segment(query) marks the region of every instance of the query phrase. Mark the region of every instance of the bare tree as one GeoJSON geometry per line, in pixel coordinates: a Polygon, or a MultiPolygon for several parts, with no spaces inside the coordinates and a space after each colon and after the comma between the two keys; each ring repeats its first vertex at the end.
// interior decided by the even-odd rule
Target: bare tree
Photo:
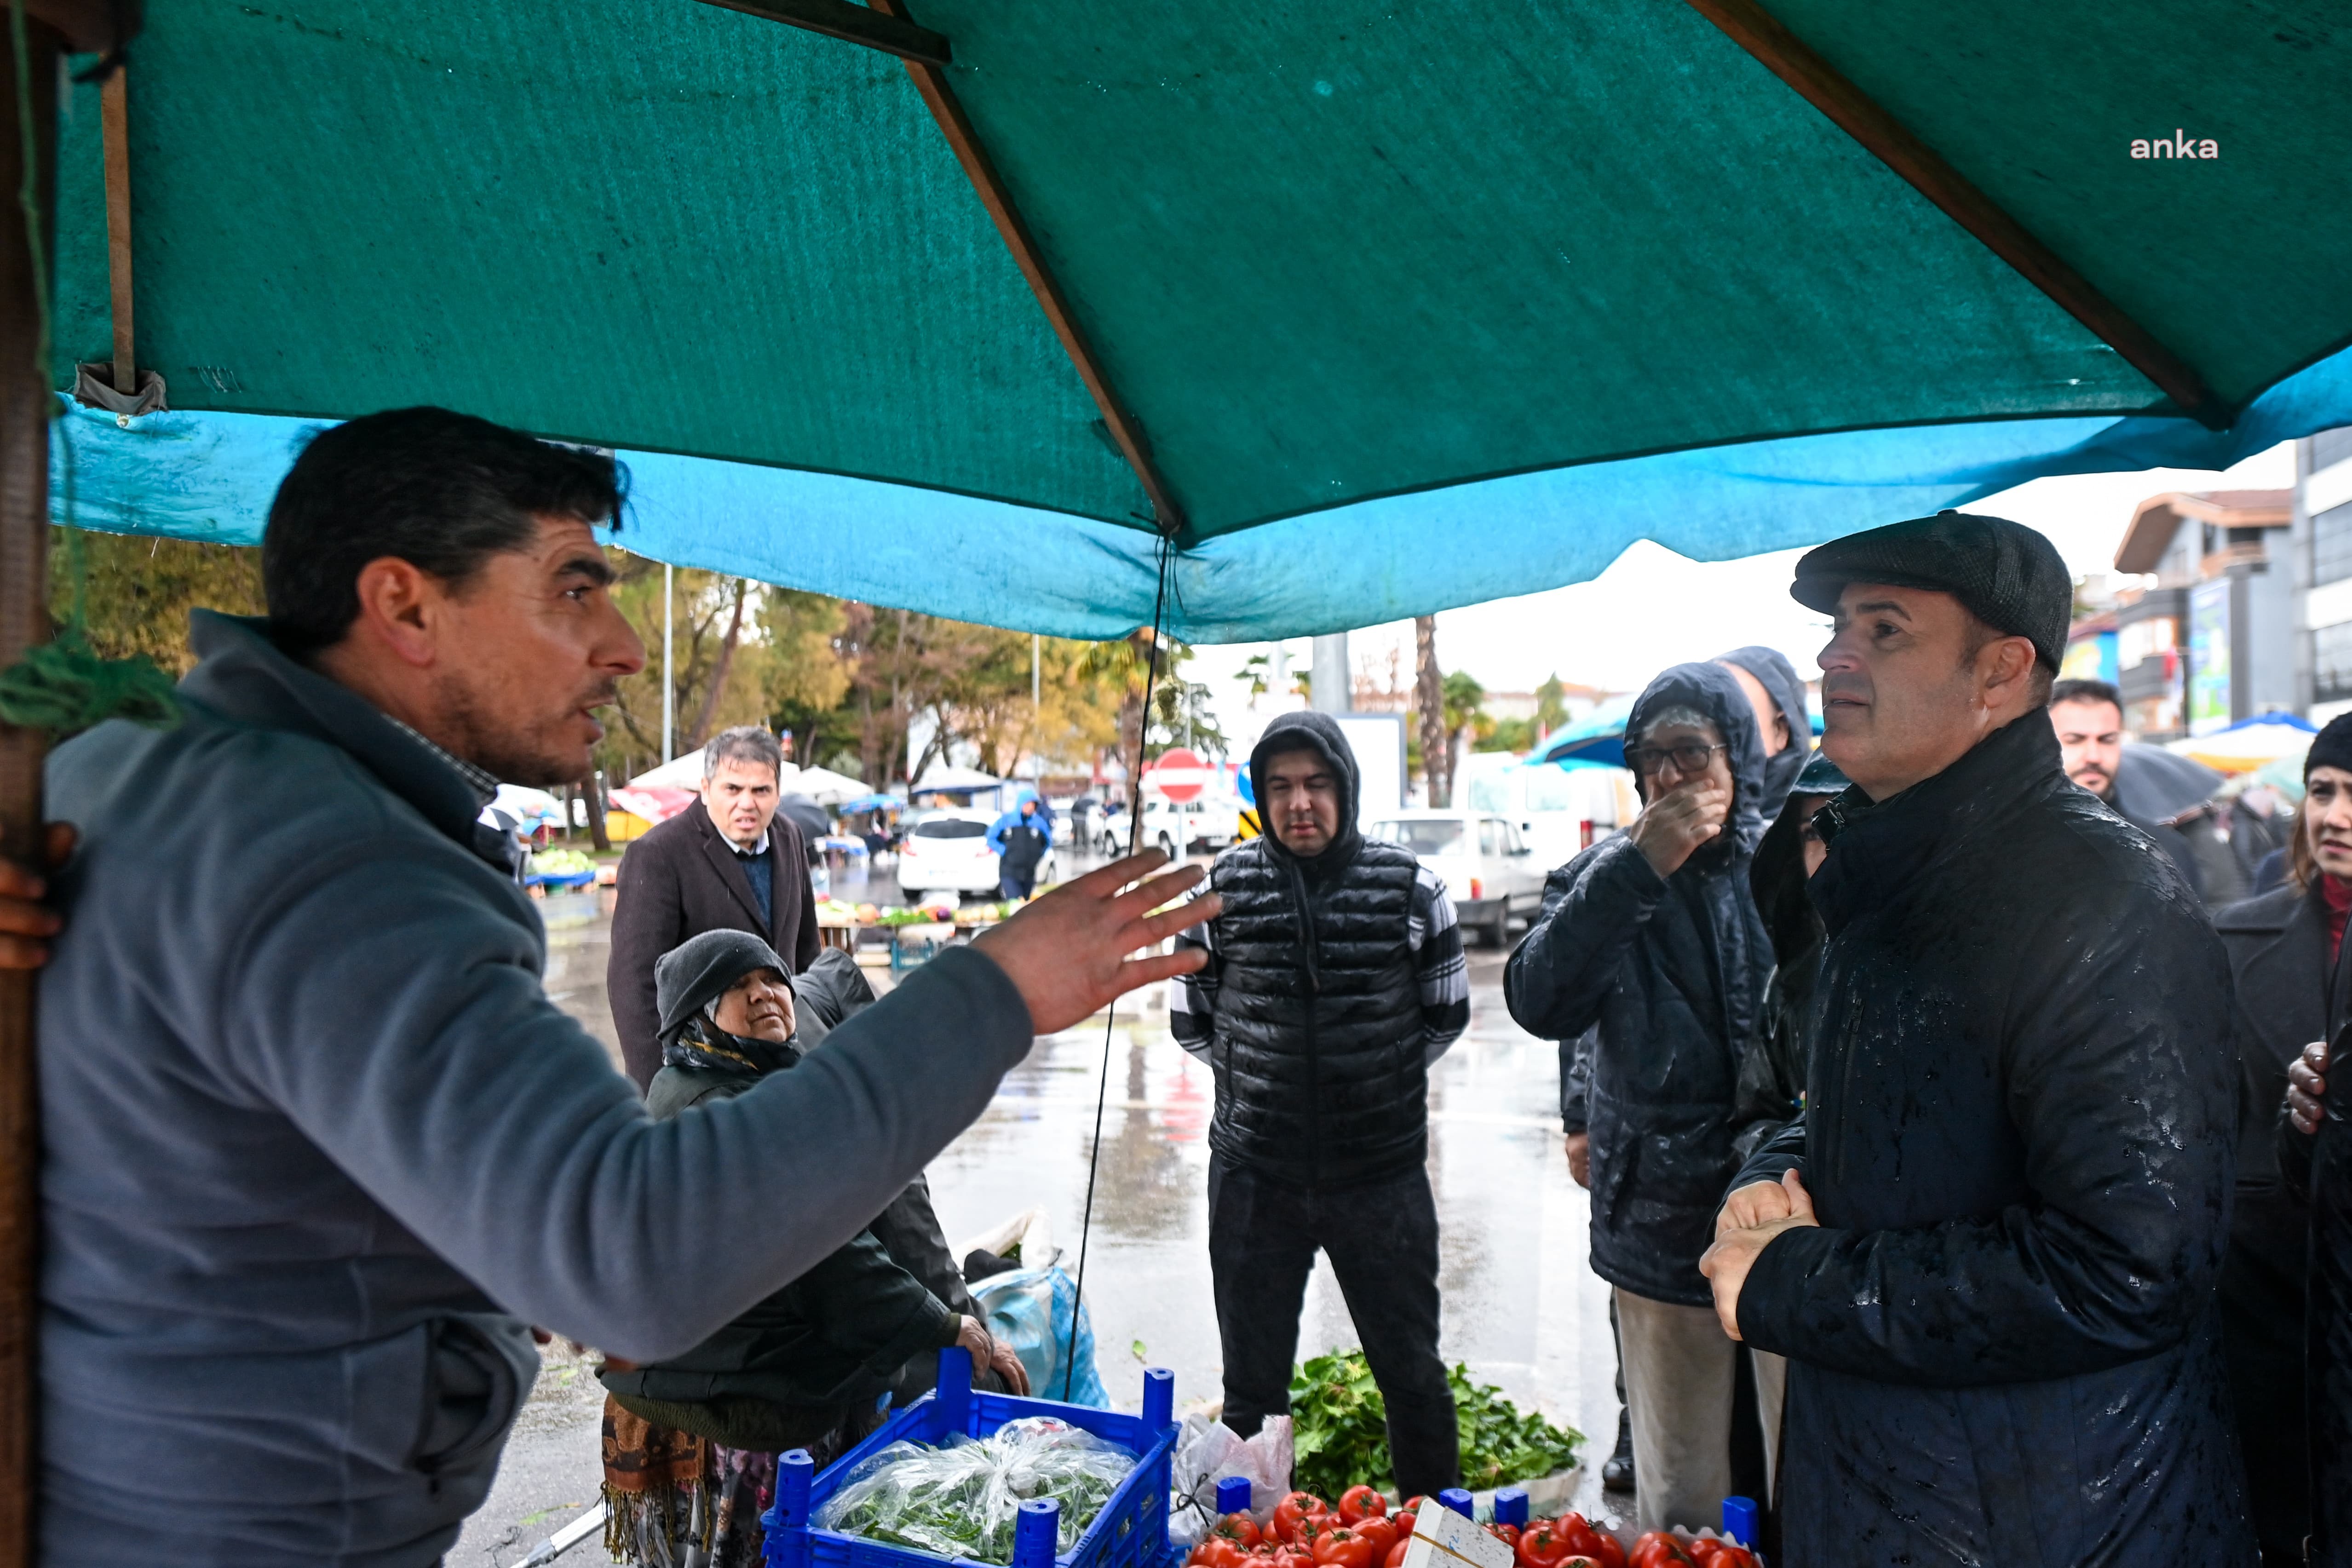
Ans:
{"type": "Polygon", "coordinates": [[[1414,619],[1417,661],[1414,697],[1425,784],[1430,806],[1442,809],[1451,807],[1452,752],[1448,732],[1443,682],[1434,643],[1434,615],[1423,615],[1414,619]]]}

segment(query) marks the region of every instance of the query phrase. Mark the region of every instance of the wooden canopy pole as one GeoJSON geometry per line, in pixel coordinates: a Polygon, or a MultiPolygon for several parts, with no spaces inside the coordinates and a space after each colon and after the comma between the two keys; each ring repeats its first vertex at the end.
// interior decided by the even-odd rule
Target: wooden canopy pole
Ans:
{"type": "MultiPolygon", "coordinates": [[[[941,67],[908,57],[905,64],[1097,406],[1111,438],[1136,474],[1153,508],[1155,527],[1165,536],[1176,538],[1183,528],[1186,517],[1153,458],[1140,423],[1118,398],[1097,352],[1076,321],[1066,296],[1045,262],[1042,252],[956,97],[941,67]]],[[[875,11],[911,23],[902,0],[870,0],[875,11]]]]}
{"type": "MultiPolygon", "coordinates": [[[[0,47],[0,668],[51,635],[46,606],[48,443],[53,395],[43,327],[44,280],[53,277],[57,94],[61,54],[113,50],[137,28],[138,5],[98,0],[18,0],[0,13],[10,36],[0,47]],[[18,25],[26,49],[20,61],[14,43],[18,25]]],[[[34,1562],[37,1386],[38,1143],[33,975],[0,970],[0,1568],[27,1568],[34,1562]]],[[[0,853],[27,864],[40,863],[44,735],[0,724],[0,853]]]]}
{"type": "Polygon", "coordinates": [[[101,88],[101,126],[108,233],[113,357],[111,377],[114,391],[125,396],[134,396],[139,388],[135,355],[131,189],[127,121],[127,65],[120,65],[106,77],[101,88]]]}
{"type": "Polygon", "coordinates": [[[2227,428],[2231,413],[2195,368],[2112,301],[1901,123],[1753,0],[1686,0],[1689,5],[1990,249],[2033,286],[2104,340],[2191,417],[2212,429],[2227,428]]]}
{"type": "Polygon", "coordinates": [[[951,60],[949,39],[883,11],[856,4],[851,0],[702,0],[709,4],[876,49],[904,58],[944,66],[951,60]]]}

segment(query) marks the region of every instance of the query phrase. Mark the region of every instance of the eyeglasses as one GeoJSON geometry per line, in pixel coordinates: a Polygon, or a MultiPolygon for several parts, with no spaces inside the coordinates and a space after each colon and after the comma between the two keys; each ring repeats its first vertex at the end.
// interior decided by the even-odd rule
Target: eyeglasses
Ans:
{"type": "Polygon", "coordinates": [[[1713,753],[1728,749],[1727,744],[1704,745],[1696,743],[1683,743],[1667,747],[1630,749],[1624,754],[1627,766],[1643,777],[1654,777],[1671,761],[1680,774],[1687,777],[1706,770],[1713,753]]]}

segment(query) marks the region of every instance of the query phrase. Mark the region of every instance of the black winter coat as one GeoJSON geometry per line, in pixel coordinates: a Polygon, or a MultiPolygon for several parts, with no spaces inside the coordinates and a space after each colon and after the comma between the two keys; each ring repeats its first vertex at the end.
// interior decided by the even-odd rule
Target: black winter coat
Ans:
{"type": "MultiPolygon", "coordinates": [[[[953,1341],[959,1314],[977,1314],[931,1207],[927,1185],[919,1176],[872,1224],[808,1272],[766,1298],[684,1355],[627,1372],[605,1372],[602,1379],[614,1393],[656,1400],[702,1402],[724,1396],[751,1396],[782,1406],[815,1408],[873,1402],[886,1388],[903,1400],[927,1391],[936,1380],[936,1349],[953,1341]]],[[[801,1054],[876,998],[850,956],[829,948],[793,984],[801,1054]]],[[[755,1075],[665,1066],[655,1077],[646,1108],[656,1121],[743,1092],[759,1082],[755,1075]]]]}
{"type": "Polygon", "coordinates": [[[1741,1184],[1801,1169],[1821,1223],[1776,1237],[1748,1273],[1737,1310],[1747,1343],[1790,1357],[1780,1482],[1785,1557],[1808,1568],[1941,1564],[2252,1563],[2212,1303],[2227,1236],[2237,1107],[2228,963],[2189,887],[2155,845],[2063,776],[2053,728],[2034,713],[1998,731],[1942,773],[1874,807],[1854,789],[1823,808],[1830,858],[1809,887],[1830,932],[1814,1004],[1806,1113],[1740,1172],[1741,1184]]]}
{"type": "Polygon", "coordinates": [[[2236,1424],[2246,1469],[2250,1513],[2264,1552],[2299,1562],[2301,1542],[2311,1528],[2305,1380],[2308,1210],[2303,1194],[2287,1190],[2273,1149],[2289,1065],[2307,1042],[2327,1037],[2330,993],[2343,991],[2339,969],[2332,985],[2326,908],[2322,895],[2288,887],[2226,908],[2214,917],[2233,970],[2238,1013],[2237,1065],[2241,1082],[2236,1197],[2219,1300],[2236,1424]]]}
{"type": "Polygon", "coordinates": [[[1629,835],[1612,838],[1584,852],[1548,878],[1543,912],[1506,967],[1506,997],[1514,1019],[1535,1035],[1566,1040],[1598,1024],[1589,1051],[1580,1051],[1590,1145],[1592,1268],[1605,1280],[1638,1295],[1667,1303],[1706,1307],[1713,1299],[1696,1261],[1713,1239],[1713,1218],[1738,1161],[1732,1144],[1740,1051],[1754,1025],[1772,956],[1748,887],[1748,865],[1758,836],[1763,761],[1748,698],[1728,672],[1710,664],[1676,666],[1651,684],[1629,716],[1629,734],[1639,734],[1649,716],[1669,706],[1690,706],[1710,718],[1732,748],[1735,801],[1730,832],[1662,880],[1629,835]]]}
{"type": "Polygon", "coordinates": [[[1344,866],[1319,868],[1312,881],[1288,873],[1260,838],[1226,851],[1213,864],[1210,885],[1223,900],[1216,934],[1219,992],[1210,1052],[1218,1091],[1210,1145],[1220,1156],[1301,1187],[1333,1188],[1382,1182],[1420,1167],[1426,1159],[1427,1097],[1426,1032],[1409,928],[1418,860],[1402,845],[1366,841],[1344,866]],[[1312,934],[1312,961],[1301,931],[1302,919],[1312,934]]]}

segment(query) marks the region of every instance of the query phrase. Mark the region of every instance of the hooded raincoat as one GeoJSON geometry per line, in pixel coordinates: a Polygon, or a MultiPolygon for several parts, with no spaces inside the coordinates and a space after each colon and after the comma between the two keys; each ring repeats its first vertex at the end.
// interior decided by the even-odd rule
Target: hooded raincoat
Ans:
{"type": "MultiPolygon", "coordinates": [[[[1789,727],[1790,744],[1780,752],[1765,758],[1759,810],[1766,825],[1776,820],[1815,747],[1803,682],[1787,657],[1769,647],[1750,644],[1717,656],[1714,664],[1738,666],[1762,685],[1789,727]]],[[[1759,736],[1759,747],[1767,739],[1759,736]]]]}
{"type": "Polygon", "coordinates": [[[1822,809],[1831,853],[1809,888],[1830,932],[1813,1006],[1807,1110],[1739,1173],[1742,1185],[1801,1168],[1821,1223],[1781,1232],[1758,1256],[1738,1301],[1738,1325],[1749,1345],[1790,1357],[1780,1481],[1784,1556],[1809,1568],[1912,1564],[2091,1565],[2140,1563],[2252,1563],[2213,1304],[2228,1230],[2237,1098],[2229,966],[2192,891],[2157,846],[2063,777],[2053,727],[2036,712],[1998,730],[1945,771],[1875,805],[1853,789],[1822,809]]]}
{"type": "Polygon", "coordinates": [[[1627,734],[1638,737],[1657,716],[1676,706],[1693,708],[1715,725],[1728,747],[1735,788],[1728,831],[1662,880],[1630,836],[1615,836],[1583,852],[1548,879],[1542,915],[1507,966],[1505,992],[1513,1019],[1533,1033],[1559,1040],[1598,1025],[1586,1071],[1586,1121],[1590,1137],[1592,1268],[1612,1283],[1653,1301],[1706,1307],[1713,1299],[1696,1261],[1713,1239],[1713,1218],[1738,1162],[1732,1147],[1739,1057],[1757,1017],[1773,955],[1749,892],[1748,868],[1760,834],[1763,762],[1750,705],[1733,674],[1715,663],[1677,665],[1654,679],[1629,714],[1627,734]]]}

